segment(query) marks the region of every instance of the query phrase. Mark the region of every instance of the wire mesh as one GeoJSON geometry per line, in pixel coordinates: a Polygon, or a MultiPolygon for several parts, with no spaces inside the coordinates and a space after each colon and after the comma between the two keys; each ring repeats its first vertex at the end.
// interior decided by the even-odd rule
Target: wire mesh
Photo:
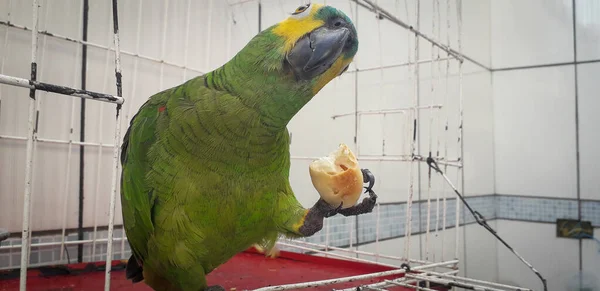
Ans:
{"type": "MultiPolygon", "coordinates": [[[[314,282],[305,282],[291,285],[266,287],[258,290],[282,290],[340,283],[360,279],[407,273],[400,265],[407,262],[413,271],[424,271],[418,274],[407,274],[401,279],[360,287],[365,289],[382,290],[391,286],[408,286],[417,282],[455,282],[472,287],[486,282],[455,276],[458,272],[460,235],[460,203],[448,197],[441,177],[438,185],[429,172],[423,186],[423,165],[427,157],[432,157],[447,171],[454,169],[458,183],[462,186],[462,106],[461,1],[451,10],[451,1],[446,0],[446,44],[441,43],[442,6],[439,0],[433,1],[432,29],[429,35],[420,30],[422,8],[417,0],[412,14],[407,1],[403,1],[406,18],[415,24],[409,25],[400,20],[401,4],[396,5],[396,13],[391,13],[380,6],[378,1],[348,0],[348,7],[359,28],[358,9],[366,9],[376,15],[380,48],[378,65],[363,68],[356,62],[343,78],[354,78],[356,104],[358,79],[372,72],[379,75],[378,91],[383,92],[386,88],[387,70],[404,70],[405,79],[396,81],[409,88],[396,95],[400,99],[412,100],[411,104],[364,110],[355,105],[354,111],[335,114],[330,119],[340,122],[346,118],[354,118],[356,151],[360,161],[383,169],[383,162],[408,164],[408,175],[392,179],[407,179],[407,187],[398,202],[378,203],[373,213],[360,217],[334,217],[327,220],[323,231],[309,238],[298,240],[279,239],[278,246],[283,249],[364,262],[374,262],[399,269],[393,271],[314,282]],[[407,30],[406,61],[391,66],[383,57],[381,25],[386,20],[407,30]],[[394,128],[382,127],[379,152],[370,152],[368,142],[375,139],[361,130],[371,116],[385,124],[400,121],[394,128]],[[401,238],[404,244],[403,255],[382,254],[381,243],[391,238],[401,238]],[[408,146],[398,149],[391,147],[390,136],[405,136],[408,146]],[[456,51],[451,48],[450,27],[455,24],[459,33],[456,51]],[[454,228],[454,249],[448,254],[447,246],[450,227],[454,228]],[[421,60],[422,41],[430,46],[429,60],[421,60]],[[454,102],[459,106],[458,113],[451,111],[448,105],[454,102]],[[429,65],[429,76],[423,77],[425,65],[429,65]],[[414,235],[426,242],[415,245],[414,235]],[[459,142],[454,145],[449,143],[455,136],[459,142]],[[369,244],[375,247],[374,251],[359,250],[369,248],[369,244]],[[451,157],[449,148],[457,151],[451,157]],[[426,199],[420,198],[423,191],[426,199]]],[[[27,135],[1,134],[0,139],[27,142],[26,180],[21,244],[14,240],[1,244],[0,251],[8,251],[12,261],[13,254],[20,254],[21,290],[26,290],[26,267],[60,262],[68,264],[69,246],[89,245],[87,261],[106,261],[105,290],[110,290],[111,260],[128,258],[129,252],[121,225],[115,225],[118,202],[116,198],[119,168],[118,159],[122,124],[129,121],[136,105],[130,98],[121,111],[123,83],[121,79],[122,55],[131,57],[131,96],[141,95],[138,84],[144,61],[159,65],[158,91],[168,86],[165,80],[169,65],[182,74],[175,82],[186,81],[191,73],[200,74],[209,70],[213,52],[209,41],[204,41],[203,70],[190,68],[190,30],[193,9],[191,0],[185,1],[183,60],[180,64],[167,58],[169,13],[173,3],[164,0],[164,15],[161,22],[160,47],[157,58],[141,54],[141,35],[144,6],[140,0],[132,10],[137,15],[134,52],[121,49],[118,26],[118,2],[113,0],[110,20],[113,45],[82,40],[38,29],[39,3],[33,0],[33,27],[11,23],[10,12],[5,23],[4,52],[9,43],[9,29],[20,29],[31,32],[32,42],[31,62],[36,63],[38,35],[77,44],[78,50],[82,45],[104,51],[104,80],[101,92],[107,92],[109,63],[114,59],[116,94],[107,94],[38,82],[34,74],[28,79],[4,75],[5,52],[0,70],[0,83],[29,88],[33,94],[39,90],[116,104],[116,121],[104,122],[104,106],[98,106],[97,141],[76,141],[74,134],[75,99],[70,103],[70,133],[66,139],[43,138],[34,130],[39,98],[29,100],[29,118],[27,135]],[[32,164],[36,143],[63,144],[68,146],[60,235],[40,236],[34,243],[30,235],[32,164]],[[72,145],[93,147],[98,158],[95,167],[92,225],[83,239],[75,237],[67,222],[71,165],[72,145]],[[30,248],[52,248],[51,260],[31,264],[30,248]],[[108,206],[100,210],[103,174],[112,173],[108,206]],[[103,141],[104,128],[114,126],[112,143],[103,141]],[[110,158],[103,158],[105,148],[113,150],[110,158]],[[109,171],[101,172],[109,160],[112,164],[109,171]],[[109,218],[105,225],[99,218],[103,213],[109,218]],[[115,246],[121,249],[113,256],[115,246]],[[20,247],[21,253],[12,252],[20,247]]],[[[243,7],[256,1],[239,1],[225,6],[227,25],[225,58],[230,58],[235,21],[242,21],[247,29],[252,23],[243,7]]],[[[205,39],[213,38],[213,9],[220,9],[216,1],[208,0],[205,39]]],[[[495,284],[486,290],[493,290],[518,290],[512,287],[495,284]]],[[[296,161],[310,161],[317,157],[297,155],[291,157],[296,161]]],[[[341,77],[330,84],[334,88],[342,90],[341,77]]],[[[283,1],[276,1],[277,11],[284,15],[283,1]]],[[[394,103],[389,98],[383,97],[382,104],[394,103]]],[[[413,288],[421,290],[432,290],[425,287],[413,288]]],[[[7,269],[16,266],[11,262],[7,269]]],[[[50,1],[40,1],[48,6],[50,1]]]]}

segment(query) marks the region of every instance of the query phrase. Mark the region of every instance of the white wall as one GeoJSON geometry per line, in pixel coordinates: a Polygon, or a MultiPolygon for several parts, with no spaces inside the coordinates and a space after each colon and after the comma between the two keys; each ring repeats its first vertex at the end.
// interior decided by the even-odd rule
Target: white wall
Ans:
{"type": "Polygon", "coordinates": [[[573,66],[559,66],[555,67],[493,72],[495,148],[496,161],[496,192],[502,194],[508,194],[576,198],[575,121],[575,87],[573,66]]]}
{"type": "MultiPolygon", "coordinates": [[[[555,225],[535,223],[498,220],[496,222],[499,234],[533,265],[547,280],[548,290],[568,290],[566,284],[569,278],[578,272],[578,241],[571,239],[557,239],[555,225]]],[[[498,246],[498,278],[499,282],[530,288],[543,291],[541,282],[535,274],[515,256],[503,246],[498,246]]]]}
{"type": "MultiPolygon", "coordinates": [[[[496,193],[505,195],[534,196],[573,200],[577,200],[577,150],[580,155],[580,199],[600,200],[599,166],[593,161],[598,160],[597,145],[600,140],[600,119],[596,113],[600,107],[597,99],[600,51],[600,5],[597,1],[575,0],[575,29],[573,22],[573,0],[542,0],[528,1],[506,0],[491,0],[491,64],[494,71],[492,76],[495,171],[496,193]],[[579,147],[576,142],[576,124],[579,124],[579,147]],[[574,65],[575,61],[589,61],[593,63],[574,65]],[[498,70],[526,66],[531,68],[498,70]]],[[[567,290],[567,283],[579,269],[579,245],[577,240],[556,238],[556,226],[552,221],[548,224],[502,220],[497,222],[499,234],[503,236],[549,280],[549,290],[567,290]]],[[[503,247],[498,245],[498,278],[501,282],[518,284],[529,287],[540,288],[537,277],[503,247]]],[[[585,240],[582,247],[583,271],[597,273],[597,268],[591,263],[600,259],[593,242],[585,240]]],[[[569,209],[554,209],[554,213],[568,213],[566,218],[577,218],[577,208],[569,209]]]]}
{"type": "MultiPolygon", "coordinates": [[[[361,117],[359,131],[359,150],[354,145],[354,116],[332,120],[331,115],[353,112],[356,87],[359,110],[377,110],[412,106],[415,96],[413,74],[409,66],[359,72],[357,80],[355,71],[405,63],[413,53],[414,38],[402,28],[386,20],[378,21],[373,13],[350,5],[348,0],[325,1],[346,12],[357,23],[360,42],[359,54],[349,72],[331,82],[301,111],[289,125],[292,136],[291,154],[296,157],[313,157],[326,155],[342,141],[362,155],[382,156],[384,139],[386,155],[409,155],[412,119],[408,113],[361,117]]],[[[122,54],[123,92],[126,99],[124,129],[137,108],[152,94],[221,65],[246,44],[258,31],[257,5],[253,1],[230,7],[223,1],[192,1],[189,9],[184,1],[171,1],[168,8],[161,2],[143,3],[141,19],[138,14],[139,1],[120,1],[121,50],[188,66],[194,70],[188,70],[122,54]],[[189,38],[186,38],[188,12],[190,13],[189,38]]],[[[494,148],[492,94],[492,76],[490,72],[469,62],[463,64],[465,196],[494,194],[494,148]]],[[[77,227],[77,203],[79,170],[79,146],[73,146],[71,153],[70,175],[66,174],[67,146],[41,143],[37,147],[33,200],[33,229],[38,230],[61,229],[63,216],[69,228],[77,227]]],[[[419,154],[427,156],[431,138],[433,152],[448,147],[448,159],[457,159],[459,80],[457,63],[452,61],[446,78],[446,62],[420,65],[419,104],[424,105],[443,103],[444,109],[436,111],[430,132],[428,110],[421,110],[419,122],[419,154]],[[449,131],[444,133],[442,120],[448,112],[449,131]]],[[[20,231],[24,174],[25,142],[0,139],[2,146],[0,153],[0,227],[7,227],[12,231],[20,231]]],[[[87,146],[85,150],[84,226],[106,225],[112,149],[87,146]]],[[[41,36],[39,55],[39,80],[80,88],[80,45],[41,36]]],[[[461,45],[466,55],[487,66],[492,65],[490,32],[491,1],[464,0],[461,45]]],[[[79,139],[79,99],[39,92],[41,107],[39,137],[68,140],[73,111],[73,140],[79,139]]],[[[370,168],[377,177],[376,190],[382,202],[406,202],[409,184],[409,163],[363,161],[361,166],[370,168]]],[[[30,32],[0,26],[0,56],[4,57],[4,74],[29,78],[30,32]],[[8,30],[7,45],[3,36],[8,30]]],[[[81,33],[78,23],[81,18],[80,1],[47,2],[42,0],[40,29],[78,39],[81,33]]],[[[466,232],[468,275],[482,279],[496,279],[495,256],[495,241],[468,226],[466,232]],[[487,262],[482,268],[480,260],[487,262]]],[[[27,90],[1,85],[0,135],[26,136],[27,90]]],[[[433,1],[420,1],[420,30],[458,49],[458,40],[455,3],[450,2],[450,28],[448,28],[445,1],[440,1],[439,20],[433,9],[433,1]]],[[[115,94],[113,53],[102,49],[88,47],[87,90],[115,94]]],[[[86,114],[86,142],[113,144],[114,105],[87,101],[86,114]]],[[[110,2],[90,1],[89,42],[112,46],[110,2]]],[[[291,181],[298,198],[308,208],[318,197],[310,182],[307,169],[309,159],[293,159],[291,181]]],[[[298,6],[298,1],[263,0],[262,29],[278,22],[298,6]]],[[[406,1],[379,0],[379,4],[409,24],[415,24],[415,1],[406,1]]],[[[11,1],[11,22],[31,27],[31,1],[11,1]]],[[[439,176],[434,176],[430,194],[432,198],[439,194],[454,198],[439,176]]],[[[421,185],[415,180],[416,190],[422,189],[421,199],[427,199],[427,166],[421,163],[421,185]]],[[[419,53],[421,61],[432,57],[432,46],[421,39],[419,53]]],[[[456,169],[449,167],[448,174],[456,182],[456,169]]],[[[117,223],[120,223],[120,209],[117,205],[117,223]]],[[[386,248],[395,246],[391,242],[381,244],[386,248]]],[[[7,14],[1,12],[0,19],[6,21],[7,14]]],[[[1,11],[10,11],[3,5],[1,11]]]]}

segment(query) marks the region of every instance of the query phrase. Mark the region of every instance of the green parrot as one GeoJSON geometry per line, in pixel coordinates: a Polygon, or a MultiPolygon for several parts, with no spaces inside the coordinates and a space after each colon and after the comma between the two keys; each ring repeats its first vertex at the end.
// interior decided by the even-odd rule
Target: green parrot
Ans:
{"type": "Polygon", "coordinates": [[[365,193],[370,193],[361,202],[348,208],[329,204],[320,199],[308,210],[297,201],[289,182],[290,161],[288,123],[297,112],[331,80],[345,72],[358,50],[357,32],[351,20],[342,12],[332,7],[314,3],[298,7],[288,18],[259,33],[228,62],[213,71],[151,96],[133,117],[124,136],[121,152],[121,197],[124,226],[132,252],[126,267],[126,277],[135,283],[142,281],[155,290],[224,290],[220,285],[207,286],[206,275],[238,253],[256,244],[271,250],[280,236],[294,238],[311,236],[322,229],[324,218],[337,214],[348,216],[372,212],[377,197],[372,188],[375,179],[368,169],[362,169],[365,193]]]}

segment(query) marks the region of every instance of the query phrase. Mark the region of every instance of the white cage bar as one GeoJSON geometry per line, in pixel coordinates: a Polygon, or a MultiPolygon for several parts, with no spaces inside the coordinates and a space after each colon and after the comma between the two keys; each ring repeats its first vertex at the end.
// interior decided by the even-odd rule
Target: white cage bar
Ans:
{"type": "MultiPolygon", "coordinates": [[[[107,249],[105,271],[105,291],[110,291],[110,279],[113,255],[113,239],[114,223],[118,178],[120,177],[119,172],[119,159],[120,149],[119,145],[121,138],[121,122],[122,118],[121,107],[119,103],[116,107],[116,118],[112,167],[113,171],[111,188],[109,212],[108,235],[107,249]]],[[[115,74],[117,90],[117,96],[122,97],[122,81],[120,57],[119,35],[118,20],[119,21],[117,0],[112,0],[113,26],[114,31],[115,59],[115,74]]]]}
{"type": "MultiPolygon", "coordinates": [[[[183,64],[165,61],[166,29],[162,36],[160,58],[149,57],[140,54],[140,35],[137,35],[135,52],[121,51],[119,40],[117,0],[112,0],[113,36],[114,48],[87,41],[75,39],[44,31],[39,31],[37,24],[39,12],[39,0],[33,0],[33,25],[31,29],[8,21],[0,23],[8,28],[31,30],[32,42],[32,75],[30,80],[3,74],[4,60],[0,74],[0,83],[30,89],[28,132],[27,137],[0,134],[0,138],[27,141],[26,175],[23,211],[23,231],[20,245],[0,246],[0,250],[21,248],[20,290],[26,290],[26,278],[30,247],[61,246],[61,257],[65,245],[107,243],[105,279],[105,291],[110,290],[111,264],[113,257],[113,242],[121,242],[122,253],[127,237],[114,238],[114,220],[119,171],[119,147],[121,140],[121,123],[124,113],[127,120],[132,111],[132,103],[127,104],[126,110],[121,110],[125,100],[122,96],[120,54],[134,56],[134,71],[131,79],[137,80],[138,60],[143,59],[160,64],[160,86],[163,90],[163,73],[166,65],[183,69],[184,82],[188,71],[199,73],[206,71],[187,67],[188,53],[186,44],[183,64]],[[30,228],[32,167],[37,142],[53,143],[75,145],[96,146],[100,153],[102,148],[113,148],[108,231],[108,237],[70,241],[65,241],[65,225],[62,230],[64,239],[60,242],[49,242],[31,243],[30,228]],[[117,96],[50,84],[37,81],[33,66],[36,62],[37,42],[39,34],[70,42],[106,50],[115,54],[115,75],[117,86],[117,96]],[[71,134],[68,140],[40,138],[34,130],[36,107],[35,90],[109,103],[116,105],[116,119],[113,144],[74,141],[71,134]]],[[[361,155],[359,151],[359,139],[357,134],[357,151],[359,160],[407,162],[411,165],[410,185],[406,210],[405,235],[405,249],[404,256],[381,255],[378,248],[376,252],[367,252],[329,245],[329,220],[325,221],[326,245],[300,240],[280,240],[277,245],[359,262],[374,262],[370,259],[360,259],[358,255],[371,257],[381,265],[399,268],[395,270],[335,279],[259,288],[260,291],[298,289],[329,285],[365,279],[404,274],[404,277],[358,287],[362,290],[382,290],[395,286],[403,286],[420,290],[431,290],[428,286],[422,287],[411,285],[420,282],[429,282],[478,290],[530,290],[516,287],[457,276],[459,259],[460,202],[456,199],[455,246],[453,258],[447,260],[442,247],[441,256],[436,259],[435,252],[430,256],[429,247],[431,205],[436,205],[435,232],[442,231],[440,243],[444,244],[444,234],[447,228],[446,214],[447,196],[432,198],[427,192],[426,251],[425,259],[415,259],[410,256],[410,244],[412,219],[414,167],[426,162],[428,156],[420,154],[413,137],[420,111],[429,111],[431,128],[435,116],[436,121],[446,127],[444,134],[448,136],[448,73],[451,60],[458,63],[459,92],[458,135],[457,156],[454,160],[448,157],[448,143],[444,143],[443,153],[432,158],[439,164],[444,166],[444,172],[450,167],[456,168],[458,184],[464,190],[463,163],[463,117],[462,66],[464,59],[462,52],[462,2],[457,0],[458,51],[451,49],[449,34],[445,44],[441,43],[440,22],[435,33],[435,18],[431,36],[419,31],[419,25],[411,26],[379,6],[378,1],[362,0],[349,0],[351,9],[362,7],[375,13],[380,21],[386,19],[410,31],[415,42],[413,48],[408,43],[409,62],[385,66],[381,59],[379,67],[350,70],[346,72],[357,75],[363,72],[404,66],[410,71],[413,84],[413,106],[378,110],[358,110],[332,116],[332,119],[353,116],[360,122],[361,116],[376,115],[406,114],[414,120],[413,126],[407,128],[404,132],[412,138],[410,155],[361,155]],[[435,64],[439,67],[446,62],[446,89],[443,102],[439,104],[432,99],[430,104],[421,106],[419,96],[419,65],[431,64],[432,73],[435,64]],[[419,43],[422,39],[428,42],[432,48],[430,60],[419,60],[419,43]],[[408,272],[401,267],[403,263],[415,264],[410,269],[419,273],[408,272]],[[391,264],[379,262],[382,258],[399,262],[391,264]],[[451,269],[447,272],[434,272],[436,268],[451,269]],[[446,52],[446,56],[440,56],[439,50],[446,52]],[[332,251],[343,252],[349,255],[336,254],[332,251]],[[440,214],[440,198],[443,210],[440,214]],[[436,47],[438,56],[433,56],[436,47]],[[441,115],[446,112],[445,119],[441,115]]],[[[186,15],[186,37],[190,32],[190,6],[192,1],[188,0],[186,15]]],[[[374,211],[377,225],[376,243],[380,240],[379,226],[379,203],[374,211]]],[[[447,25],[450,29],[450,1],[446,0],[447,25]]],[[[232,7],[259,0],[243,0],[228,4],[232,7]]],[[[357,221],[352,220],[350,247],[354,245],[352,237],[356,235],[354,225],[357,221]]],[[[314,160],[318,157],[291,156],[297,160],[314,160]]],[[[440,0],[436,0],[438,17],[440,13],[440,0]]],[[[142,1],[139,2],[138,15],[142,14],[142,1]]],[[[207,64],[211,56],[208,49],[205,56],[207,64]]],[[[419,18],[419,6],[417,1],[415,15],[419,18]]],[[[229,45],[231,39],[231,26],[227,36],[229,45]]],[[[141,26],[141,16],[137,22],[138,32],[141,26]]],[[[209,37],[212,31],[209,24],[207,30],[209,37]]],[[[131,96],[137,94],[133,85],[131,96]]],[[[166,28],[167,21],[166,16],[162,25],[166,28]]],[[[437,74],[438,86],[442,75],[437,74]]],[[[212,10],[213,1],[209,0],[209,4],[212,10]]],[[[442,148],[438,137],[438,149],[442,148]]],[[[432,82],[432,92],[436,88],[432,82]]],[[[429,137],[433,136],[430,129],[429,137]]],[[[432,142],[430,138],[430,152],[432,142]]],[[[358,290],[354,288],[345,290],[358,290]]]]}
{"type": "MultiPolygon", "coordinates": [[[[20,291],[26,290],[27,278],[27,266],[29,262],[30,226],[31,193],[32,191],[32,178],[33,172],[32,168],[34,151],[35,119],[34,121],[36,111],[35,88],[31,88],[29,95],[28,130],[28,136],[26,152],[26,158],[24,200],[22,224],[21,258],[20,275],[20,291]]],[[[39,9],[38,1],[34,0],[32,5],[33,9],[32,13],[33,17],[32,43],[31,46],[31,80],[35,81],[37,74],[36,62],[38,41],[38,31],[37,27],[38,23],[39,9]]]]}
{"type": "MultiPolygon", "coordinates": [[[[117,96],[50,84],[37,81],[37,54],[39,34],[58,37],[46,32],[40,33],[38,27],[39,12],[40,4],[37,0],[33,0],[32,9],[33,27],[25,30],[31,31],[31,76],[29,80],[12,76],[0,74],[0,83],[30,89],[29,98],[28,131],[27,137],[8,136],[4,135],[0,138],[19,140],[27,140],[26,157],[25,188],[24,194],[21,244],[16,246],[1,247],[1,249],[21,248],[20,277],[20,290],[24,291],[27,287],[27,269],[29,265],[29,256],[31,247],[78,244],[89,243],[93,240],[65,242],[43,243],[31,244],[31,224],[30,220],[31,212],[32,174],[35,151],[35,143],[39,141],[66,144],[93,145],[93,143],[74,142],[72,138],[68,141],[38,138],[35,129],[37,108],[40,96],[34,96],[37,90],[75,97],[116,104],[117,113],[113,150],[113,169],[109,221],[109,235],[106,240],[108,245],[105,290],[110,290],[110,263],[112,259],[112,246],[113,236],[112,232],[114,225],[114,213],[118,176],[118,161],[119,153],[121,114],[119,114],[121,106],[124,102],[121,92],[120,62],[117,24],[118,20],[116,5],[117,1],[113,0],[114,35],[116,60],[115,67],[115,74],[117,81],[117,96]]],[[[5,25],[11,27],[20,27],[9,22],[5,25]]],[[[75,41],[82,44],[89,45],[85,41],[75,41]]],[[[66,40],[74,41],[65,37],[61,37],[66,40]]],[[[101,239],[93,241],[104,241],[101,239]]],[[[4,60],[1,66],[4,67],[4,60]]]]}

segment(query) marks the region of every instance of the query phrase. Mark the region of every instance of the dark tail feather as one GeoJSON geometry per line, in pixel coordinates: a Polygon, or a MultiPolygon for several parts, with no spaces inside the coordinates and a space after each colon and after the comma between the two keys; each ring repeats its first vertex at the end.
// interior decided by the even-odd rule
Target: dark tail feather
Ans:
{"type": "Polygon", "coordinates": [[[134,256],[135,255],[131,255],[128,261],[126,268],[126,278],[132,280],[133,284],[141,281],[144,280],[143,273],[143,269],[134,256]]]}

